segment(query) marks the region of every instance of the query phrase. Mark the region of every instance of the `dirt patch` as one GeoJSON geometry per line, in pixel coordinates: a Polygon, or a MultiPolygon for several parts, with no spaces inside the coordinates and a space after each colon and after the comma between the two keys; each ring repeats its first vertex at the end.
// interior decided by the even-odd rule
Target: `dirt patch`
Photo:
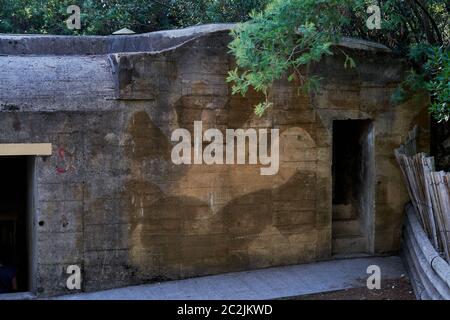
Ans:
{"type": "Polygon", "coordinates": [[[384,281],[380,290],[370,290],[366,288],[357,288],[318,294],[309,295],[295,298],[292,300],[416,300],[411,284],[408,279],[403,279],[384,281]]]}

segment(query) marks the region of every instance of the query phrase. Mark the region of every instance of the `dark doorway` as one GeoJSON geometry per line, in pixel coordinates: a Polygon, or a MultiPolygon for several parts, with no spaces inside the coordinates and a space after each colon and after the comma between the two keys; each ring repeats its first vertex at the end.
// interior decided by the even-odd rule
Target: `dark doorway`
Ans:
{"type": "Polygon", "coordinates": [[[343,254],[366,253],[370,251],[370,247],[373,225],[372,213],[373,197],[373,126],[371,120],[342,120],[333,122],[333,164],[332,168],[333,176],[333,254],[343,254]]]}
{"type": "Polygon", "coordinates": [[[2,265],[7,266],[16,270],[16,278],[18,291],[29,291],[29,248],[28,227],[29,219],[28,214],[29,210],[28,203],[28,199],[29,187],[27,181],[29,176],[28,172],[29,168],[29,161],[28,157],[6,157],[2,156],[0,159],[0,261],[2,265]]]}

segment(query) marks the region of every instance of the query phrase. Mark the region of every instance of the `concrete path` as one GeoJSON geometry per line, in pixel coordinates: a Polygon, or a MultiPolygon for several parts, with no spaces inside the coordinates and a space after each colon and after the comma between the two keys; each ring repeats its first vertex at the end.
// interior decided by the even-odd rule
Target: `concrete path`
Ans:
{"type": "Polygon", "coordinates": [[[401,259],[396,256],[393,257],[378,257],[337,260],[285,267],[279,267],[253,271],[233,273],[160,283],[122,288],[92,293],[64,296],[55,299],[74,300],[205,300],[243,300],[254,299],[259,300],[285,298],[323,292],[340,290],[365,286],[367,277],[367,267],[371,265],[378,265],[381,269],[382,281],[400,278],[405,272],[401,259]]]}

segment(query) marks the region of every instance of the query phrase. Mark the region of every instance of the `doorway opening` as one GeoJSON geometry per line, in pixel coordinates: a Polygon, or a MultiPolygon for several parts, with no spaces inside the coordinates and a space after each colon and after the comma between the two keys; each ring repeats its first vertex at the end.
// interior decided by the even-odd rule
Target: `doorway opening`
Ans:
{"type": "Polygon", "coordinates": [[[332,228],[333,240],[332,249],[334,255],[368,254],[373,252],[373,240],[374,224],[373,220],[374,186],[374,152],[373,125],[371,120],[335,120],[333,124],[333,162],[332,166],[333,192],[333,213],[332,228]]]}
{"type": "Polygon", "coordinates": [[[20,156],[0,156],[0,261],[4,272],[1,280],[8,282],[1,285],[3,293],[23,292],[32,291],[32,284],[33,244],[32,233],[33,191],[34,157],[20,156]],[[9,286],[9,280],[10,275],[15,273],[16,291],[7,291],[9,286]]]}

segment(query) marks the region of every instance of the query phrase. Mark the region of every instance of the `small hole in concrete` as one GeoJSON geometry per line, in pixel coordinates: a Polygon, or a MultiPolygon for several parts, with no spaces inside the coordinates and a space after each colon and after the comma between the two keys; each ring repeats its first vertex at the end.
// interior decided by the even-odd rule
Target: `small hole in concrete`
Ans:
{"type": "Polygon", "coordinates": [[[40,221],[38,222],[39,226],[44,226],[44,221],[40,221]]]}

